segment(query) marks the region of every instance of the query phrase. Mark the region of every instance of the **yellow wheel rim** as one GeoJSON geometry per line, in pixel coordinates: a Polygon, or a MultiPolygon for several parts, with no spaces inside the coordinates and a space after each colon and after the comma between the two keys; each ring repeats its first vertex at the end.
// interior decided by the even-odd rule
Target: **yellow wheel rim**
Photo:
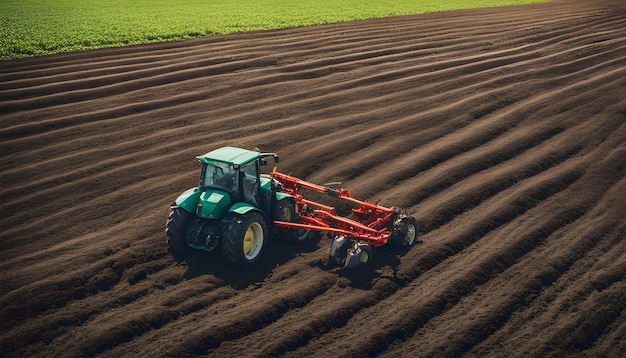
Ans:
{"type": "Polygon", "coordinates": [[[359,259],[361,263],[367,263],[369,259],[369,255],[367,251],[363,250],[360,255],[359,259]]]}
{"type": "Polygon", "coordinates": [[[245,255],[249,255],[251,251],[253,246],[254,236],[254,231],[251,225],[247,230],[244,236],[243,245],[244,253],[245,255]]]}
{"type": "Polygon", "coordinates": [[[251,260],[256,258],[260,253],[263,245],[264,235],[262,226],[257,222],[252,222],[246,231],[243,238],[243,252],[246,259],[251,260]]]}
{"type": "Polygon", "coordinates": [[[291,205],[286,205],[283,207],[282,214],[282,220],[285,221],[291,221],[293,216],[293,209],[291,205]]]}
{"type": "Polygon", "coordinates": [[[405,236],[404,241],[406,245],[411,245],[415,239],[416,233],[416,229],[414,225],[410,224],[407,227],[407,231],[405,236]]]}

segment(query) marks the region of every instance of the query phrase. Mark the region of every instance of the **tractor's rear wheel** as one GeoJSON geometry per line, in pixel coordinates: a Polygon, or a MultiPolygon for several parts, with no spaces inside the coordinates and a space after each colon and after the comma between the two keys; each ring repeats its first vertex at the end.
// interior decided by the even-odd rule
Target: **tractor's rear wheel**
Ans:
{"type": "MultiPolygon", "coordinates": [[[[275,220],[286,222],[297,222],[296,216],[295,201],[293,198],[285,198],[276,202],[274,210],[275,220]]],[[[290,228],[288,229],[282,229],[278,230],[277,235],[278,239],[286,243],[302,243],[307,239],[310,233],[310,229],[302,229],[290,228]]]]}
{"type": "Polygon", "coordinates": [[[399,221],[394,227],[394,231],[392,234],[390,241],[392,246],[399,249],[406,249],[411,246],[417,241],[418,233],[418,228],[419,228],[417,220],[411,216],[403,216],[399,221]]]}
{"type": "Polygon", "coordinates": [[[266,242],[267,232],[267,225],[264,217],[258,211],[251,211],[243,215],[234,213],[230,213],[223,220],[224,226],[222,234],[222,255],[230,265],[239,268],[251,265],[259,259],[263,251],[266,242]]]}
{"type": "Polygon", "coordinates": [[[168,246],[171,252],[182,254],[186,253],[188,251],[189,247],[186,242],[185,235],[186,237],[186,227],[193,217],[193,215],[182,208],[173,204],[168,218],[166,224],[166,231],[168,246]]]}

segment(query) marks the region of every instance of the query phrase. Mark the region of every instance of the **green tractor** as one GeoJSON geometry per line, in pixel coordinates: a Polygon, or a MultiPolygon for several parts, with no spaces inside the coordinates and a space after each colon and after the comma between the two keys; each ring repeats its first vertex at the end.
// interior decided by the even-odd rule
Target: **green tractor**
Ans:
{"type": "Polygon", "coordinates": [[[300,243],[310,235],[319,237],[325,232],[331,240],[329,260],[347,268],[370,263],[374,249],[389,244],[401,250],[409,249],[418,239],[418,221],[395,207],[385,207],[353,198],[348,190],[314,184],[279,172],[274,168],[270,174],[261,174],[261,166],[266,165],[267,158],[273,158],[274,162],[278,162],[278,156],[273,153],[264,153],[231,147],[223,147],[196,158],[202,166],[199,185],[184,192],[173,202],[166,226],[169,248],[173,253],[184,254],[190,247],[210,251],[221,245],[221,253],[228,263],[236,267],[245,267],[257,262],[270,236],[289,242],[300,243]],[[338,215],[335,208],[303,197],[301,189],[322,193],[350,203],[353,207],[351,218],[338,215]]]}
{"type": "Polygon", "coordinates": [[[286,240],[303,240],[309,233],[305,230],[268,228],[269,224],[275,220],[290,222],[295,221],[295,202],[291,195],[276,191],[270,175],[261,174],[261,166],[266,165],[268,157],[278,162],[279,157],[273,153],[264,153],[231,147],[224,147],[197,157],[202,167],[198,186],[185,191],[172,204],[166,227],[169,248],[173,253],[183,254],[187,252],[189,247],[209,251],[221,244],[221,253],[228,263],[235,267],[243,267],[255,263],[259,258],[267,242],[270,230],[275,235],[279,235],[286,240]]]}

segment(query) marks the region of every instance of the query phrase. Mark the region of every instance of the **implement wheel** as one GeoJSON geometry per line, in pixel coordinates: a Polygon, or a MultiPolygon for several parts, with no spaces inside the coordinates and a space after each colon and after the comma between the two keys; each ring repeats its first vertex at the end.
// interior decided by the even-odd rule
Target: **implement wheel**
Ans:
{"type": "Polygon", "coordinates": [[[390,241],[391,245],[396,248],[401,249],[406,249],[413,245],[417,241],[418,233],[418,228],[419,228],[417,220],[413,217],[409,216],[402,216],[394,225],[394,231],[391,236],[390,241]]]}
{"type": "Polygon", "coordinates": [[[222,234],[222,255],[230,265],[239,268],[251,265],[259,259],[263,251],[265,245],[267,234],[267,226],[264,218],[258,211],[251,211],[243,215],[234,213],[228,214],[223,220],[224,228],[222,234]]]}
{"type": "Polygon", "coordinates": [[[351,240],[344,236],[339,235],[332,238],[329,257],[329,262],[338,264],[343,266],[345,264],[349,249],[354,244],[351,240]]]}
{"type": "Polygon", "coordinates": [[[344,266],[346,268],[353,268],[359,265],[367,265],[372,263],[373,253],[371,248],[366,244],[359,244],[355,243],[352,248],[348,249],[347,254],[346,260],[344,266]]]}

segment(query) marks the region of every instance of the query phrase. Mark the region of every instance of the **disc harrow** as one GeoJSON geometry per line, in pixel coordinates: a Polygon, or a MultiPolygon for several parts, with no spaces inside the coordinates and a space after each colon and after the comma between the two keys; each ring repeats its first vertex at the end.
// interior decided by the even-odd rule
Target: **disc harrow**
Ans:
{"type": "Polygon", "coordinates": [[[327,233],[331,239],[329,259],[348,269],[371,261],[374,249],[389,244],[400,249],[407,249],[416,242],[418,233],[418,224],[415,218],[404,213],[397,207],[388,208],[353,198],[348,190],[342,189],[335,189],[328,186],[314,184],[279,172],[274,168],[271,174],[273,184],[277,191],[291,195],[294,199],[296,204],[296,216],[294,221],[289,222],[277,220],[273,222],[276,227],[286,229],[307,230],[311,232],[327,233]],[[330,206],[307,199],[301,193],[302,189],[322,193],[348,202],[353,205],[351,218],[338,215],[335,207],[330,206]]]}

